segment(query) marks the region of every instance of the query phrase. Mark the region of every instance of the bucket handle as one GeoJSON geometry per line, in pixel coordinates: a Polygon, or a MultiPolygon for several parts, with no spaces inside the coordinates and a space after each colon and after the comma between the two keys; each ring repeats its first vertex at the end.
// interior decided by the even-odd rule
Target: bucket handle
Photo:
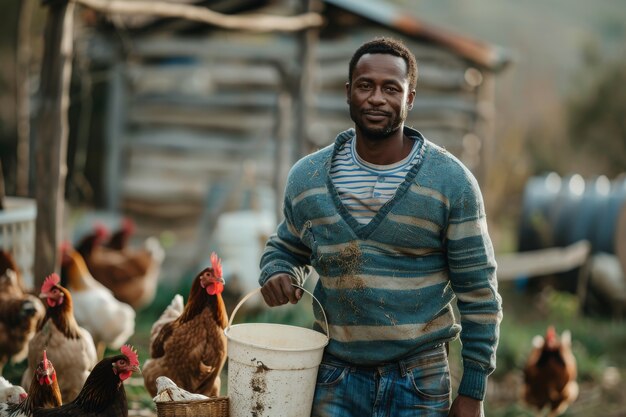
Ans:
{"type": "MultiPolygon", "coordinates": [[[[237,312],[243,304],[245,302],[251,297],[261,291],[261,287],[260,287],[253,290],[244,296],[239,302],[233,310],[230,317],[228,325],[229,329],[232,325],[233,320],[237,312]]],[[[324,310],[322,305],[316,297],[310,292],[301,286],[293,283],[291,285],[296,288],[300,289],[311,296],[313,300],[315,300],[319,306],[323,316],[326,327],[326,336],[329,340],[329,326],[327,318],[324,310]]]]}

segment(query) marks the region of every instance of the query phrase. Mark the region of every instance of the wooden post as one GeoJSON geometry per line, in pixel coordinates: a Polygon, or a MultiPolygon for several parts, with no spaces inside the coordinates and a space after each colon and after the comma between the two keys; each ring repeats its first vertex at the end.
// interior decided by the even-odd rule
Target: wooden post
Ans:
{"type": "MultiPolygon", "coordinates": [[[[297,34],[298,44],[298,55],[297,60],[300,64],[299,73],[300,75],[294,90],[295,107],[296,111],[295,118],[295,139],[293,153],[292,157],[294,162],[306,154],[310,153],[310,144],[308,132],[312,118],[311,112],[314,107],[312,104],[314,96],[314,71],[316,64],[316,49],[319,36],[319,29],[312,27],[297,34]]],[[[316,0],[301,0],[303,3],[302,13],[311,13],[316,0]]]]}
{"type": "Polygon", "coordinates": [[[30,151],[30,97],[29,86],[30,38],[30,31],[33,9],[33,0],[21,0],[19,3],[19,12],[17,33],[16,58],[16,69],[15,73],[16,81],[16,109],[17,131],[17,150],[16,195],[25,197],[29,196],[30,151]]]}
{"type": "Polygon", "coordinates": [[[44,36],[44,48],[41,72],[41,83],[39,93],[40,106],[35,130],[36,182],[35,190],[37,205],[34,276],[35,288],[39,288],[47,275],[58,270],[58,249],[61,238],[63,219],[65,181],[67,170],[66,162],[68,131],[67,113],[69,106],[69,91],[71,75],[71,66],[73,35],[73,17],[74,3],[56,1],[49,4],[44,36]]]}

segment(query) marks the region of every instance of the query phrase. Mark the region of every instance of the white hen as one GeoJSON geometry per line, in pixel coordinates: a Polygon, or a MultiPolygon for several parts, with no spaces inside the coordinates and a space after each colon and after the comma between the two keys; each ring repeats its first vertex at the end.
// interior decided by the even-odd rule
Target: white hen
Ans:
{"type": "Polygon", "coordinates": [[[12,384],[7,380],[3,377],[0,376],[0,403],[17,404],[21,402],[26,396],[26,392],[21,386],[12,384]]]}
{"type": "Polygon", "coordinates": [[[172,380],[165,376],[161,376],[156,379],[157,390],[157,394],[153,399],[154,402],[166,402],[173,401],[177,402],[181,401],[185,402],[195,400],[202,400],[210,398],[201,394],[191,393],[177,386],[172,380]]]}
{"type": "Polygon", "coordinates": [[[113,349],[118,349],[134,334],[136,313],[131,306],[116,299],[111,291],[95,279],[88,270],[82,256],[71,248],[67,247],[63,249],[63,272],[68,281],[67,286],[71,293],[74,306],[74,315],[79,325],[89,331],[92,335],[98,351],[98,357],[102,358],[106,347],[113,349]]]}

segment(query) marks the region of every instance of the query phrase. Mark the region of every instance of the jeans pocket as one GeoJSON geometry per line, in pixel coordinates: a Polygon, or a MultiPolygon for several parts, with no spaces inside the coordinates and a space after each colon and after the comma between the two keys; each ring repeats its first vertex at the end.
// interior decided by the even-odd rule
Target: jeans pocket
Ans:
{"type": "Polygon", "coordinates": [[[340,366],[332,364],[325,363],[321,363],[318,370],[317,381],[317,386],[330,386],[338,384],[345,376],[349,370],[349,367],[340,366]]]}
{"type": "Polygon", "coordinates": [[[410,380],[413,388],[419,396],[425,399],[434,401],[449,400],[451,392],[450,374],[447,359],[444,355],[439,355],[431,360],[407,370],[407,376],[410,380]]]}

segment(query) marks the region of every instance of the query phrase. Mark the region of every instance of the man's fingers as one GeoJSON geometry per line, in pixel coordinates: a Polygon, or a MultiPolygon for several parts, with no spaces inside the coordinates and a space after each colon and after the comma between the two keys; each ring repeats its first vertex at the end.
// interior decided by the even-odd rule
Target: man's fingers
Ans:
{"type": "Polygon", "coordinates": [[[283,305],[289,302],[296,304],[299,298],[296,294],[295,288],[291,285],[291,279],[289,275],[284,274],[280,274],[269,279],[261,289],[261,293],[267,305],[273,307],[283,305]]]}
{"type": "Polygon", "coordinates": [[[302,289],[298,288],[296,288],[295,291],[295,296],[297,300],[296,301],[294,304],[299,300],[302,298],[303,293],[302,289]]]}
{"type": "Polygon", "coordinates": [[[281,288],[283,293],[286,298],[283,304],[289,302],[293,304],[297,303],[299,299],[296,294],[296,288],[292,286],[290,277],[286,275],[286,279],[281,280],[281,288]]]}
{"type": "Polygon", "coordinates": [[[266,282],[266,284],[261,288],[261,293],[263,297],[266,304],[271,307],[277,306],[276,300],[273,293],[270,289],[266,282]]]}

